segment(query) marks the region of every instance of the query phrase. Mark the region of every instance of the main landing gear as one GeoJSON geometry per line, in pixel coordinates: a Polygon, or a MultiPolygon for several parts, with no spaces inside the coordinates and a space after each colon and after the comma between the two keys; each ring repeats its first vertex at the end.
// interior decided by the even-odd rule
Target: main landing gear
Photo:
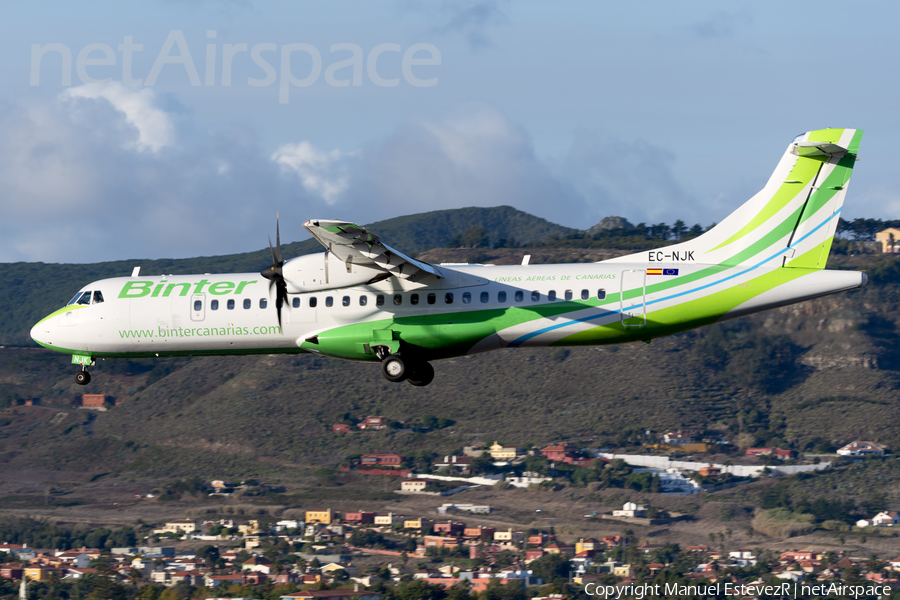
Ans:
{"type": "Polygon", "coordinates": [[[399,353],[388,355],[382,359],[382,373],[387,380],[393,382],[400,382],[405,380],[412,385],[419,387],[426,386],[432,382],[434,378],[434,368],[426,361],[409,359],[402,357],[399,353]]]}
{"type": "Polygon", "coordinates": [[[76,383],[83,386],[88,384],[91,380],[90,374],[87,370],[87,366],[82,364],[82,370],[76,373],[75,378],[76,383]]]}

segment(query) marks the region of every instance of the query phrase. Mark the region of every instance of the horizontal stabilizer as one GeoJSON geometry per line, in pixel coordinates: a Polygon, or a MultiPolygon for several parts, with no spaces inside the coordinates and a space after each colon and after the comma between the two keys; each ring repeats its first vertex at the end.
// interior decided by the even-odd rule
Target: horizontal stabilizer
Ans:
{"type": "Polygon", "coordinates": [[[801,157],[814,158],[819,157],[828,158],[836,156],[840,156],[847,152],[847,149],[832,143],[804,142],[794,143],[791,149],[791,153],[801,157]]]}

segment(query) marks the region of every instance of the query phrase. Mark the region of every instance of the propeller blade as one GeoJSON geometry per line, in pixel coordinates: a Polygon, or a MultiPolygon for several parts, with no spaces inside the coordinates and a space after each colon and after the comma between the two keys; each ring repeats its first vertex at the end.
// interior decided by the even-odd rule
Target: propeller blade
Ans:
{"type": "MultiPolygon", "coordinates": [[[[280,234],[279,217],[276,213],[276,245],[273,247],[270,236],[268,236],[270,251],[272,256],[273,264],[261,271],[261,275],[269,280],[269,293],[271,294],[273,284],[276,289],[276,309],[279,327],[282,325],[282,308],[284,304],[288,302],[287,287],[283,274],[283,268],[284,262],[280,242],[280,234]]],[[[289,304],[287,309],[291,310],[289,304]]]]}
{"type": "Polygon", "coordinates": [[[276,213],[276,244],[277,258],[277,262],[279,266],[283,264],[283,258],[281,250],[280,239],[279,217],[276,213]]]}
{"type": "Polygon", "coordinates": [[[276,256],[276,253],[272,245],[270,236],[267,236],[268,238],[270,250],[272,256],[273,266],[278,264],[278,260],[276,256]]]}

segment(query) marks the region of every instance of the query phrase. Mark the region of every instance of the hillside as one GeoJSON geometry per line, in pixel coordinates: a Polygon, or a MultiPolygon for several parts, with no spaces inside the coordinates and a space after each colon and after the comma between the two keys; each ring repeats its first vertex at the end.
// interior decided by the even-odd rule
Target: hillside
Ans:
{"type": "Polygon", "coordinates": [[[376,450],[450,452],[475,441],[541,444],[562,438],[588,440],[597,445],[620,443],[638,431],[686,427],[718,431],[747,445],[788,444],[803,451],[860,437],[900,444],[900,425],[893,417],[900,385],[900,346],[896,342],[896,286],[885,286],[843,294],[643,344],[593,348],[508,350],[435,363],[438,378],[426,389],[384,382],[376,365],[348,363],[317,356],[236,357],[99,362],[90,391],[109,395],[121,404],[99,415],[67,408],[84,390],[73,383],[67,358],[41,350],[0,353],[0,398],[39,398],[47,408],[21,407],[1,431],[0,450],[6,470],[49,464],[63,470],[121,469],[175,477],[190,474],[210,476],[226,468],[244,473],[288,471],[296,466],[336,465],[349,455],[376,450]],[[415,425],[426,413],[455,421],[454,426],[425,434],[402,430],[339,437],[330,433],[330,425],[346,416],[361,418],[371,413],[415,425]]]}
{"type": "MultiPolygon", "coordinates": [[[[892,256],[834,254],[829,266],[868,270],[869,287],[658,340],[605,348],[519,349],[436,362],[437,380],[427,388],[391,384],[382,379],[377,365],[349,363],[311,355],[100,361],[89,392],[106,394],[116,405],[105,412],[78,410],[72,405],[86,390],[73,383],[67,358],[41,349],[0,350],[0,421],[0,506],[26,506],[53,485],[72,493],[108,472],[131,481],[163,481],[196,476],[205,479],[256,476],[284,482],[305,482],[323,468],[333,469],[352,456],[371,451],[395,451],[408,456],[443,455],[480,442],[541,445],[566,438],[588,447],[625,446],[643,432],[682,428],[719,433],[738,447],[771,445],[824,453],[852,439],[872,439],[896,448],[900,445],[900,424],[895,417],[900,386],[900,342],[898,338],[900,262],[892,256]],[[360,419],[368,415],[383,415],[398,424],[388,431],[334,435],[329,427],[336,422],[360,419]],[[449,427],[431,431],[421,428],[429,414],[452,422],[449,427]],[[37,406],[22,406],[23,399],[38,399],[37,406]]],[[[93,265],[3,265],[5,295],[26,294],[2,323],[8,337],[20,336],[32,313],[45,314],[59,302],[40,310],[34,295],[27,296],[30,280],[64,287],[39,275],[46,269],[64,269],[70,281],[65,297],[83,281],[129,270],[134,262],[93,265]]],[[[603,248],[581,248],[566,244],[513,248],[431,248],[418,255],[433,262],[482,261],[517,264],[527,252],[535,263],[602,260],[626,251],[603,248]]],[[[199,262],[241,271],[252,261],[265,262],[267,252],[183,261],[142,261],[145,272],[195,270],[199,262]]],[[[893,492],[900,481],[894,475],[867,480],[866,487],[835,488],[833,494],[863,497],[879,490],[893,492]]],[[[473,222],[446,215],[444,240],[468,231],[473,222]]],[[[752,504],[763,482],[741,489],[738,497],[752,504]]],[[[523,236],[506,228],[488,235],[523,236]]],[[[371,492],[383,497],[389,488],[371,492]]]]}

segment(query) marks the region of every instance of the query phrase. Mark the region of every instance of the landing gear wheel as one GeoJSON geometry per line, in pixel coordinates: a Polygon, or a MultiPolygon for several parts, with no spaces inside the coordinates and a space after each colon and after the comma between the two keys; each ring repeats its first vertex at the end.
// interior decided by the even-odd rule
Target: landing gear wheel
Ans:
{"type": "Polygon", "coordinates": [[[433,381],[435,373],[433,367],[427,362],[423,362],[413,366],[407,376],[407,382],[414,386],[420,387],[429,385],[433,381]]]}
{"type": "Polygon", "coordinates": [[[407,378],[408,370],[406,365],[402,358],[395,354],[391,354],[382,361],[382,371],[383,375],[388,381],[395,382],[400,382],[407,378]]]}
{"type": "Polygon", "coordinates": [[[84,370],[76,373],[75,378],[76,383],[80,385],[86,385],[91,382],[91,377],[88,371],[84,370]]]}

